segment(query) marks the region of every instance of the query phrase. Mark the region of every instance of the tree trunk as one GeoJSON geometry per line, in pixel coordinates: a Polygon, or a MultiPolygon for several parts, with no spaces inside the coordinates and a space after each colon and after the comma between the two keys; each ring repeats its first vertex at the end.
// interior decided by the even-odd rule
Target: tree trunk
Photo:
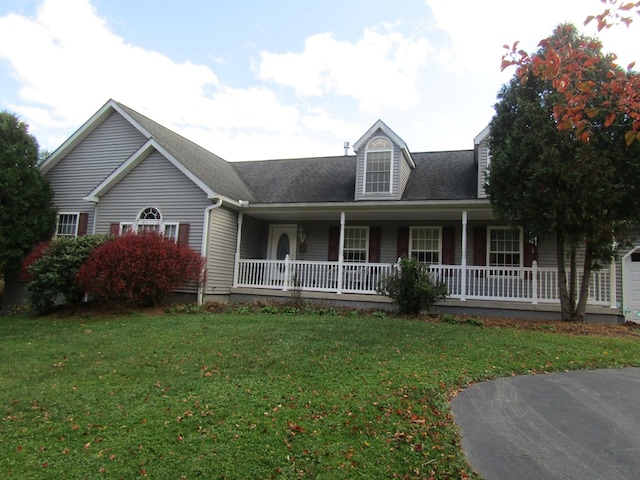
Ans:
{"type": "Polygon", "coordinates": [[[588,291],[592,269],[593,251],[589,243],[587,243],[584,258],[584,268],[579,296],[579,300],[573,316],[576,321],[583,322],[585,321],[585,315],[588,296],[588,291]]]}
{"type": "Polygon", "coordinates": [[[570,320],[574,321],[574,314],[576,309],[577,287],[577,264],[576,260],[577,254],[577,248],[576,243],[572,240],[570,248],[570,267],[569,290],[569,297],[571,316],[570,320]]]}
{"type": "Polygon", "coordinates": [[[571,320],[572,309],[569,298],[569,294],[567,288],[567,279],[565,265],[565,248],[564,239],[561,233],[557,232],[556,235],[556,251],[558,274],[558,288],[560,297],[561,311],[561,317],[562,321],[567,321],[571,320]]]}

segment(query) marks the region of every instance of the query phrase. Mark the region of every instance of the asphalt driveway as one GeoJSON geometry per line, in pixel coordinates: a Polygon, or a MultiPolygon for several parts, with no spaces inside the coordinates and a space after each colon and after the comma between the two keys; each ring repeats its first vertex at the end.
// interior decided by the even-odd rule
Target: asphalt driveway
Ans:
{"type": "Polygon", "coordinates": [[[622,368],[501,378],[476,384],[461,392],[451,402],[455,420],[461,430],[463,449],[472,468],[489,480],[516,479],[522,480],[579,479],[627,480],[640,478],[640,368],[622,368]]]}

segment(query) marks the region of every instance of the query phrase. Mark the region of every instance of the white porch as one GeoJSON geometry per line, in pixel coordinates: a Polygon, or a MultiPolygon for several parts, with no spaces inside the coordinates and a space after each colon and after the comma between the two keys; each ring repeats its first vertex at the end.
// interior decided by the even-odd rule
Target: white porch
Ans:
{"type": "MultiPolygon", "coordinates": [[[[394,259],[373,263],[347,262],[344,255],[346,212],[333,210],[321,216],[316,212],[303,218],[304,213],[297,211],[285,218],[280,210],[267,215],[261,208],[258,214],[252,210],[252,216],[270,225],[268,247],[258,257],[242,258],[241,247],[243,240],[243,211],[238,216],[236,252],[233,261],[232,292],[264,292],[265,296],[285,296],[296,290],[303,292],[306,297],[329,298],[336,299],[357,296],[360,301],[367,298],[377,302],[383,298],[377,291],[380,280],[392,272],[394,259]],[[306,235],[299,226],[302,221],[309,227],[316,221],[334,218],[340,216],[340,226],[337,261],[295,258],[295,254],[304,238],[296,239],[301,233],[306,235]],[[276,259],[277,238],[286,230],[290,230],[287,254],[276,259]],[[281,229],[273,236],[276,227],[281,229]]],[[[526,309],[556,309],[560,302],[557,267],[540,267],[535,260],[531,266],[516,267],[468,265],[467,229],[470,216],[476,225],[486,224],[492,217],[488,202],[476,207],[455,211],[438,209],[434,207],[413,208],[408,215],[403,209],[403,224],[423,222],[422,218],[429,218],[432,224],[443,224],[457,216],[460,220],[457,264],[434,264],[429,267],[434,277],[447,285],[448,298],[461,305],[483,304],[490,308],[503,302],[526,309]]],[[[607,268],[592,272],[588,292],[588,306],[612,312],[619,310],[616,280],[616,265],[613,261],[607,268]]],[[[376,210],[351,212],[352,219],[366,225],[372,215],[378,225],[399,216],[397,212],[376,210]]],[[[312,239],[321,238],[317,231],[310,227],[312,239]]],[[[258,233],[254,228],[249,235],[251,239],[258,233]]]]}
{"type": "MultiPolygon", "coordinates": [[[[235,266],[234,287],[288,291],[296,289],[306,292],[322,292],[338,294],[376,294],[379,281],[385,276],[390,274],[394,266],[390,264],[358,263],[292,260],[287,257],[283,260],[238,259],[235,266]]],[[[525,302],[532,304],[560,303],[557,268],[540,268],[535,261],[531,267],[498,267],[451,265],[432,265],[430,269],[435,279],[445,282],[450,297],[461,301],[478,300],[525,302]]],[[[616,301],[615,263],[610,268],[592,272],[589,287],[589,305],[617,308],[616,301]]]]}

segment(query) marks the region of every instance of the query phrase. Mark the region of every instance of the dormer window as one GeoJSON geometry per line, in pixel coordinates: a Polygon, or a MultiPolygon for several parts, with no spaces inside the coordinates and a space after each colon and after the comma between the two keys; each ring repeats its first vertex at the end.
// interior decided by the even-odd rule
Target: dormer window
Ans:
{"type": "Polygon", "coordinates": [[[375,193],[391,193],[392,147],[391,143],[387,138],[379,137],[371,140],[367,145],[365,151],[365,173],[364,194],[375,193]]]}
{"type": "Polygon", "coordinates": [[[382,121],[378,120],[353,146],[356,155],[356,178],[354,196],[355,201],[392,201],[401,199],[410,176],[411,171],[416,166],[405,142],[399,137],[382,121]]]}

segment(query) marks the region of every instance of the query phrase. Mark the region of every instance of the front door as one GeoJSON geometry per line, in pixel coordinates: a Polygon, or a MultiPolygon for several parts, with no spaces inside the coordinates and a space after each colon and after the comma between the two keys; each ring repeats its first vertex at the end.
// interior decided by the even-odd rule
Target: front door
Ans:
{"type": "Polygon", "coordinates": [[[285,224],[270,225],[270,233],[268,249],[269,260],[284,260],[287,254],[291,260],[294,260],[296,253],[296,245],[297,225],[285,224]]]}

